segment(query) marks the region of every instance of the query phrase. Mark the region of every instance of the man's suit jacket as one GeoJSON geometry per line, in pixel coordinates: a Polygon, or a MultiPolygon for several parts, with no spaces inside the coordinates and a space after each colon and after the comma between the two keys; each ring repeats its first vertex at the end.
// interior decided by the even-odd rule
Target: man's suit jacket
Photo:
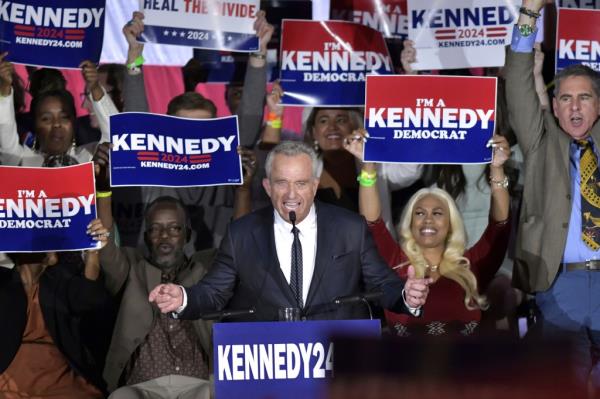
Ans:
{"type": "MultiPolygon", "coordinates": [[[[232,222],[219,250],[215,262],[203,280],[194,286],[186,289],[188,303],[180,318],[197,318],[206,313],[224,309],[246,309],[253,306],[257,313],[242,320],[269,321],[278,319],[278,309],[286,307],[297,307],[290,287],[281,270],[277,256],[274,235],[274,211],[270,206],[232,222]]],[[[307,319],[347,319],[368,317],[368,312],[364,304],[349,306],[335,306],[332,302],[335,297],[356,294],[377,288],[383,290],[382,305],[397,312],[407,312],[402,297],[404,283],[388,267],[378,253],[363,216],[331,205],[315,202],[317,217],[317,246],[314,272],[302,316],[307,319]]]]}
{"type": "MultiPolygon", "coordinates": [[[[548,111],[542,111],[535,89],[533,73],[534,57],[533,53],[517,53],[508,48],[505,69],[506,93],[510,122],[516,134],[525,158],[524,190],[519,225],[515,264],[513,275],[513,285],[528,292],[544,291],[549,288],[557,275],[564,252],[572,206],[569,150],[572,139],[561,129],[553,115],[548,111]]],[[[591,135],[596,145],[600,145],[600,125],[597,121],[592,129],[591,135]]]]}
{"type": "MultiPolygon", "coordinates": [[[[57,264],[46,269],[40,277],[39,286],[39,300],[45,324],[56,346],[66,358],[70,366],[75,372],[103,391],[105,384],[89,350],[84,345],[80,330],[82,316],[104,308],[111,300],[102,283],[90,280],[75,274],[64,264],[57,264]]],[[[0,267],[0,327],[0,348],[0,375],[7,369],[17,353],[22,341],[28,318],[27,312],[28,299],[18,270],[0,267]]]]}
{"type": "MultiPolygon", "coordinates": [[[[117,388],[122,374],[133,353],[144,341],[159,314],[157,308],[148,302],[148,296],[151,290],[161,283],[161,270],[147,261],[138,251],[132,248],[117,248],[111,239],[108,244],[100,251],[100,260],[105,279],[106,286],[111,294],[115,296],[122,292],[122,298],[104,370],[104,379],[107,381],[109,392],[117,388]]],[[[200,280],[207,271],[214,254],[214,250],[200,251],[192,258],[184,269],[178,273],[178,282],[182,284],[193,284],[200,280]]],[[[194,328],[198,335],[203,349],[210,358],[212,354],[211,323],[200,320],[194,323],[194,328]]]]}

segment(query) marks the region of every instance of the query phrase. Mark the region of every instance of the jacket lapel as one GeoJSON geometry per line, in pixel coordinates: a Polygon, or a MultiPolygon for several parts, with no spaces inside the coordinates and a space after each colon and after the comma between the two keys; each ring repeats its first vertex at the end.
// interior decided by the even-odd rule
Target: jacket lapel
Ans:
{"type": "Polygon", "coordinates": [[[257,250],[257,258],[255,262],[263,267],[280,289],[280,291],[290,305],[296,303],[291,289],[281,269],[277,254],[274,235],[274,228],[273,207],[268,207],[261,214],[261,221],[257,227],[252,233],[257,250]]]}
{"type": "Polygon", "coordinates": [[[306,301],[306,305],[310,305],[314,299],[321,283],[323,275],[332,257],[333,251],[333,245],[331,238],[335,236],[334,228],[335,228],[334,222],[326,212],[320,212],[321,205],[316,201],[315,202],[317,217],[317,244],[314,269],[313,275],[306,301]]]}

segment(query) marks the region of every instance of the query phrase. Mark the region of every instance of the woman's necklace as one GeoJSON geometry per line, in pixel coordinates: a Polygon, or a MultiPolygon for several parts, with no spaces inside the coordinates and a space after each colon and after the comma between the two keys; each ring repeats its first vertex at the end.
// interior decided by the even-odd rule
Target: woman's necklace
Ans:
{"type": "Polygon", "coordinates": [[[427,264],[425,265],[426,269],[427,269],[434,273],[438,271],[439,265],[431,265],[427,264]]]}

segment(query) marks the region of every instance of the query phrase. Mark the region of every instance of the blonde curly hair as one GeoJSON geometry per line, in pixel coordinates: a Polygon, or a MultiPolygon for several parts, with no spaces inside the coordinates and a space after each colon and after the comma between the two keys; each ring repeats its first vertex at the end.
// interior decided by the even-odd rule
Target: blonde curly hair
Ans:
{"type": "Polygon", "coordinates": [[[427,267],[427,262],[411,231],[412,219],[416,203],[426,196],[434,196],[447,205],[449,212],[450,229],[446,240],[445,249],[438,270],[440,275],[455,281],[464,289],[465,293],[464,303],[466,308],[470,310],[478,309],[487,309],[489,305],[485,296],[479,295],[477,280],[470,268],[470,261],[464,256],[466,241],[466,235],[462,218],[452,197],[444,190],[437,188],[423,188],[413,195],[404,209],[398,231],[400,237],[400,244],[404,252],[415,269],[416,277],[423,278],[427,267]]]}

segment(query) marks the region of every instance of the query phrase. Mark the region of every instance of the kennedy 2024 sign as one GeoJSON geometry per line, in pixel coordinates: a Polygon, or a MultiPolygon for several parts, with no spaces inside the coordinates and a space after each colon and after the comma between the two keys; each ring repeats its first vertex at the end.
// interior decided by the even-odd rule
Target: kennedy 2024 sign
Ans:
{"type": "Polygon", "coordinates": [[[87,163],[73,166],[57,168],[39,168],[0,166],[0,239],[0,252],[38,252],[80,250],[98,247],[98,242],[86,234],[87,226],[96,216],[93,163],[87,163]]]}
{"type": "Polygon", "coordinates": [[[256,18],[256,14],[260,9],[260,0],[231,0],[227,1],[215,0],[140,0],[140,8],[145,14],[145,25],[141,40],[156,43],[188,46],[198,48],[250,52],[258,50],[259,42],[253,28],[253,24],[256,18]]]}
{"type": "Polygon", "coordinates": [[[393,74],[393,65],[383,37],[380,32],[356,23],[341,21],[321,21],[283,20],[282,27],[280,80],[284,93],[282,100],[283,105],[306,106],[326,105],[331,106],[363,106],[365,78],[367,74],[393,74]]]}
{"type": "Polygon", "coordinates": [[[111,186],[167,186],[174,187],[197,186],[207,186],[243,183],[240,157],[237,152],[239,141],[237,116],[203,120],[183,118],[166,115],[130,112],[110,116],[111,138],[111,186]]]}
{"type": "Polygon", "coordinates": [[[557,52],[556,61],[556,72],[574,64],[581,64],[586,65],[597,71],[600,71],[600,32],[597,30],[600,25],[600,10],[584,9],[559,9],[556,45],[557,52]]]}
{"type": "Polygon", "coordinates": [[[39,66],[73,68],[77,68],[83,60],[99,61],[103,41],[105,6],[105,0],[87,0],[83,2],[74,2],[70,0],[20,0],[16,1],[0,1],[0,52],[9,51],[8,60],[17,63],[39,66]]]}
{"type": "Polygon", "coordinates": [[[413,163],[434,163],[438,164],[451,163],[491,163],[492,150],[486,146],[494,131],[496,98],[496,78],[482,77],[394,75],[396,76],[367,76],[365,126],[370,136],[365,145],[364,156],[365,161],[413,163]]]}
{"type": "Polygon", "coordinates": [[[335,362],[333,338],[341,336],[378,339],[381,333],[380,321],[376,320],[337,320],[331,321],[276,322],[244,323],[217,323],[213,325],[215,394],[217,398],[245,398],[298,399],[326,397],[328,380],[333,377],[335,362]]]}

